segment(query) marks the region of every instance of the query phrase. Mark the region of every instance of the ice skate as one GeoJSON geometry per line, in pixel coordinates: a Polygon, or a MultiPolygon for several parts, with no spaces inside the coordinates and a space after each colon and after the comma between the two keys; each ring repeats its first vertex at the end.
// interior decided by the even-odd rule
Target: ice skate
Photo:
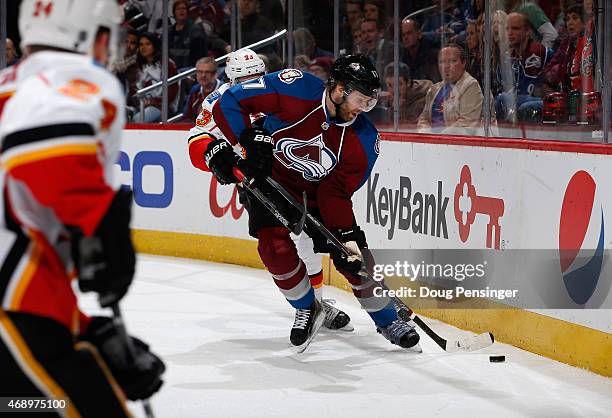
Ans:
{"type": "Polygon", "coordinates": [[[323,299],[321,303],[325,316],[324,323],[324,327],[331,330],[339,330],[349,332],[354,331],[354,328],[350,322],[350,317],[346,313],[339,309],[334,306],[336,300],[330,299],[323,299]]]}
{"type": "Polygon", "coordinates": [[[293,345],[298,347],[297,353],[301,353],[304,352],[323,324],[325,318],[325,314],[320,303],[315,299],[309,308],[305,309],[297,309],[296,311],[294,323],[290,335],[290,340],[293,345]]]}
{"type": "Polygon", "coordinates": [[[409,349],[410,351],[421,352],[423,351],[418,343],[420,338],[414,327],[401,319],[397,319],[385,327],[377,327],[377,331],[393,344],[398,345],[403,348],[409,349]]]}

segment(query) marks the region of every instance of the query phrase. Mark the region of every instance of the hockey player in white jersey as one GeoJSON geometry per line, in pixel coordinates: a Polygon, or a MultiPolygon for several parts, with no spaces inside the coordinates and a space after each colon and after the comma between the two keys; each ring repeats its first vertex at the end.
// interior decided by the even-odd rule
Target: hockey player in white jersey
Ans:
{"type": "MultiPolygon", "coordinates": [[[[210,171],[204,160],[204,154],[209,143],[217,138],[225,138],[213,119],[212,110],[214,105],[227,89],[236,84],[251,81],[254,87],[258,85],[256,80],[266,73],[265,63],[252,49],[244,48],[228,54],[225,71],[229,81],[219,87],[219,89],[209,94],[202,104],[202,109],[196,121],[195,126],[190,129],[188,142],[191,161],[194,166],[204,171],[210,171]]],[[[353,326],[348,315],[333,305],[334,301],[322,298],[323,275],[322,270],[322,257],[314,252],[312,239],[303,233],[298,236],[292,234],[292,238],[297,248],[299,255],[306,265],[307,271],[316,297],[322,304],[325,314],[324,326],[329,329],[348,331],[353,331],[353,326]]],[[[251,115],[251,120],[255,122],[259,119],[259,115],[251,115]]],[[[238,153],[242,152],[241,148],[236,150],[238,153]]],[[[244,205],[246,199],[240,199],[244,205]]],[[[241,194],[246,192],[240,191],[241,194]]]]}
{"type": "Polygon", "coordinates": [[[102,307],[112,306],[126,294],[134,275],[135,255],[130,236],[131,194],[116,189],[112,179],[123,127],[125,99],[118,81],[102,67],[118,44],[117,33],[122,16],[116,0],[60,0],[46,1],[24,0],[20,7],[19,28],[26,59],[0,75],[0,95],[3,99],[0,120],[0,359],[3,377],[0,381],[0,397],[44,397],[66,401],[65,408],[57,416],[112,417],[130,416],[125,399],[146,399],[160,388],[165,365],[144,342],[132,337],[133,353],[128,353],[120,330],[110,317],[89,317],[79,310],[72,283],[76,276],[80,290],[97,292],[102,307]]]}

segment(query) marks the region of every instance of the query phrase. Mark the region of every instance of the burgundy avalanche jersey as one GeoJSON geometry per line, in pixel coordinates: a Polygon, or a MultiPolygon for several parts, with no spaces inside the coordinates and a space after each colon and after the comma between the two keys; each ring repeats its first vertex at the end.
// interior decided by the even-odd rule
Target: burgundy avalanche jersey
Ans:
{"type": "Polygon", "coordinates": [[[302,191],[306,191],[309,205],[318,207],[324,222],[328,228],[347,228],[352,225],[353,215],[351,198],[354,192],[362,186],[369,176],[377,157],[379,149],[379,138],[377,130],[364,115],[360,115],[352,122],[342,123],[329,117],[325,104],[325,85],[316,76],[293,69],[285,69],[233,87],[224,93],[213,108],[213,116],[222,132],[232,144],[236,144],[243,130],[251,126],[249,115],[260,112],[266,115],[264,127],[271,132],[275,143],[273,172],[272,177],[282,184],[301,200],[302,191]]]}

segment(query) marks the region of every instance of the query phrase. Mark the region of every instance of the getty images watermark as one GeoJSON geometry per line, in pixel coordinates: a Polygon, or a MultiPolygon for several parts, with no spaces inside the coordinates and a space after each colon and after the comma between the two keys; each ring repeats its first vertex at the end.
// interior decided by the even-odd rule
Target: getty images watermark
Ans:
{"type": "Polygon", "coordinates": [[[398,287],[388,289],[390,279],[385,281],[386,286],[376,286],[373,291],[375,297],[388,297],[434,299],[443,299],[448,301],[456,299],[464,300],[474,298],[488,299],[500,301],[517,298],[518,289],[496,288],[487,285],[487,269],[488,261],[482,259],[478,262],[461,262],[447,253],[443,258],[438,251],[435,256],[429,256],[427,261],[423,259],[417,263],[399,259],[395,253],[391,251],[392,257],[387,250],[382,258],[379,251],[376,261],[371,267],[372,278],[378,282],[392,278],[394,284],[398,282],[403,283],[398,287]],[[430,259],[440,259],[444,262],[434,262],[430,259]]]}
{"type": "Polygon", "coordinates": [[[578,251],[562,251],[558,249],[509,249],[502,250],[481,249],[370,249],[368,268],[376,285],[374,292],[375,297],[389,297],[410,298],[408,305],[426,308],[490,309],[494,308],[505,309],[509,306],[525,309],[594,309],[599,308],[612,309],[612,279],[609,249],[593,249],[585,248],[578,251]]]}

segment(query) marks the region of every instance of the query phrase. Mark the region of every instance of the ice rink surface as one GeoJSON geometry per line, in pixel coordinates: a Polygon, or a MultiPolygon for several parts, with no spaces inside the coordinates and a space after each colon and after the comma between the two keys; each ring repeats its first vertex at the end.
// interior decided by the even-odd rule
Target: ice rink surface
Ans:
{"type": "MultiPolygon", "coordinates": [[[[168,368],[163,389],[151,399],[156,418],[273,417],[285,418],[328,417],[612,417],[612,380],[532,354],[505,344],[496,343],[490,348],[475,353],[445,354],[421,331],[423,354],[407,352],[392,345],[376,332],[372,322],[350,293],[326,286],[323,296],[336,299],[339,306],[351,316],[355,329],[353,333],[321,331],[305,353],[297,355],[288,340],[294,311],[282,297],[268,274],[263,270],[199,261],[140,255],[135,283],[121,305],[129,331],[149,343],[163,358],[168,368]],[[489,354],[506,355],[506,363],[489,363],[489,354]]],[[[445,338],[459,338],[467,333],[435,320],[425,320],[445,338]]],[[[81,306],[88,312],[98,312],[94,296],[86,295],[81,306]]],[[[140,403],[129,403],[136,417],[144,416],[140,403]]]]}

